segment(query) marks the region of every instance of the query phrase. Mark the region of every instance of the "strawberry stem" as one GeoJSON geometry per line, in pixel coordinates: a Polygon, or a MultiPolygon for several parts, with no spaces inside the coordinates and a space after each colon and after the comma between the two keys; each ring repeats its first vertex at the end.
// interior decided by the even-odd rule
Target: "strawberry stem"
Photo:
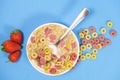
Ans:
{"type": "Polygon", "coordinates": [[[14,30],[13,32],[12,30],[12,34],[14,34],[18,33],[18,30],[14,30]]]}
{"type": "Polygon", "coordinates": [[[3,45],[1,48],[2,51],[5,51],[5,49],[3,45]]]}

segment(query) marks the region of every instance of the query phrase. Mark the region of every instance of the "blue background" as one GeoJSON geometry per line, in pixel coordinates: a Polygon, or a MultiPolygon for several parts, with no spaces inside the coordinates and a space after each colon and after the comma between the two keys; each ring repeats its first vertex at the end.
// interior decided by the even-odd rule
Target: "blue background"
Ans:
{"type": "MultiPolygon", "coordinates": [[[[24,36],[24,41],[23,45],[22,54],[18,62],[14,63],[8,62],[10,63],[5,63],[8,59],[8,54],[4,53],[5,52],[0,51],[0,80],[120,80],[120,54],[119,50],[120,46],[119,41],[120,43],[120,4],[119,6],[120,0],[0,0],[0,44],[5,40],[9,39],[9,35],[11,31],[15,29],[19,29],[23,32],[24,36]],[[45,23],[50,22],[58,22],[64,24],[68,26],[71,25],[71,24],[78,14],[84,7],[89,8],[90,12],[89,16],[73,30],[76,34],[78,36],[79,31],[84,28],[87,28],[92,25],[96,27],[98,31],[102,27],[106,27],[108,31],[106,35],[105,36],[111,39],[112,42],[110,46],[106,47],[103,49],[99,50],[99,52],[96,60],[92,60],[90,59],[83,61],[80,62],[80,64],[77,64],[74,70],[72,70],[65,74],[60,76],[53,77],[44,75],[35,70],[27,59],[25,47],[27,40],[27,39],[32,31],[38,26],[45,23]],[[112,29],[116,29],[118,36],[114,38],[110,37],[109,32],[110,28],[107,28],[106,23],[107,20],[112,20],[114,24],[114,25],[112,29]]],[[[80,41],[79,37],[78,38],[80,41]]]]}

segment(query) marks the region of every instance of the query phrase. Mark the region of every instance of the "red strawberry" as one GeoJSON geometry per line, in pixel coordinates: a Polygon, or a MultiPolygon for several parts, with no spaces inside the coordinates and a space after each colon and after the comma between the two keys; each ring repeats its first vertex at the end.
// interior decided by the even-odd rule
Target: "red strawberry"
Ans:
{"type": "Polygon", "coordinates": [[[22,44],[23,40],[22,36],[23,38],[22,33],[20,30],[15,30],[11,32],[13,33],[10,34],[10,38],[11,40],[20,44],[22,44]]]}
{"type": "Polygon", "coordinates": [[[9,59],[11,62],[15,62],[18,61],[19,57],[20,57],[21,53],[20,51],[15,51],[17,52],[12,53],[9,55],[9,59]]]}
{"type": "Polygon", "coordinates": [[[2,50],[9,53],[12,53],[16,51],[21,49],[21,46],[15,42],[14,42],[10,40],[6,40],[2,45],[2,50]]]}

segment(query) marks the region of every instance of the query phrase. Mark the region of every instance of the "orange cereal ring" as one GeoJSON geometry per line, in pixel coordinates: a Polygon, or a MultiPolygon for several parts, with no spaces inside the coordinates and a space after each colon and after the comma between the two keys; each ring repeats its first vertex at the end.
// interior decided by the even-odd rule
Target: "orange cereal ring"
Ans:
{"type": "Polygon", "coordinates": [[[110,45],[111,44],[111,40],[107,39],[105,42],[106,45],[110,45]]]}
{"type": "Polygon", "coordinates": [[[87,44],[87,40],[86,39],[82,39],[82,44],[87,44]]]}
{"type": "Polygon", "coordinates": [[[103,41],[105,39],[104,35],[100,35],[99,38],[100,41],[103,41]]]}
{"type": "Polygon", "coordinates": [[[95,44],[92,46],[96,49],[98,49],[99,48],[97,44],[95,44]]]}
{"type": "Polygon", "coordinates": [[[100,38],[94,38],[94,43],[98,44],[100,42],[99,39],[100,38]]]}
{"type": "Polygon", "coordinates": [[[105,44],[105,42],[100,42],[101,46],[103,47],[107,46],[105,44]]]}
{"type": "Polygon", "coordinates": [[[114,37],[118,34],[117,33],[115,30],[112,30],[110,33],[111,36],[114,37]]]}
{"type": "Polygon", "coordinates": [[[92,39],[88,42],[90,42],[90,44],[94,44],[94,40],[92,39]]]}
{"type": "Polygon", "coordinates": [[[90,32],[95,32],[96,30],[97,29],[93,26],[92,26],[89,28],[90,32]]]}

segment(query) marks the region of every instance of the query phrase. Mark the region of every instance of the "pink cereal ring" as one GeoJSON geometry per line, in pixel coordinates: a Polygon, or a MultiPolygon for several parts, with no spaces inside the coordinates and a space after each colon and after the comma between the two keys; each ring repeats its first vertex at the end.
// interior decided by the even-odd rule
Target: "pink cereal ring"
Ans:
{"type": "Polygon", "coordinates": [[[111,36],[114,37],[118,34],[117,33],[115,30],[112,30],[110,33],[111,36]]]}
{"type": "Polygon", "coordinates": [[[100,42],[101,46],[103,47],[107,46],[105,44],[105,42],[100,42]]]}
{"type": "Polygon", "coordinates": [[[77,45],[76,41],[71,44],[73,50],[77,45]]]}
{"type": "Polygon", "coordinates": [[[46,60],[44,58],[40,58],[40,64],[42,65],[46,64],[46,60]]]}
{"type": "Polygon", "coordinates": [[[50,71],[51,74],[55,74],[56,73],[56,69],[55,68],[51,68],[50,71]]]}
{"type": "Polygon", "coordinates": [[[52,29],[49,29],[48,26],[45,30],[45,34],[47,38],[48,34],[50,34],[52,31],[52,29]]]}
{"type": "Polygon", "coordinates": [[[98,44],[95,44],[93,45],[95,49],[98,49],[98,47],[99,49],[98,44]]]}
{"type": "Polygon", "coordinates": [[[100,35],[99,38],[100,41],[103,41],[105,39],[104,35],[100,35]]]}
{"type": "Polygon", "coordinates": [[[57,59],[57,56],[54,54],[51,55],[51,56],[53,60],[57,59]]]}
{"type": "Polygon", "coordinates": [[[90,32],[95,32],[96,30],[97,29],[93,26],[92,26],[89,28],[90,32]]]}
{"type": "Polygon", "coordinates": [[[99,39],[100,38],[94,38],[94,43],[98,44],[100,42],[99,39]]]}
{"type": "Polygon", "coordinates": [[[39,57],[45,57],[44,51],[40,51],[39,53],[39,57]]]}
{"type": "Polygon", "coordinates": [[[111,44],[111,40],[107,39],[105,42],[106,45],[110,45],[111,44]]]}
{"type": "Polygon", "coordinates": [[[32,35],[30,39],[32,44],[33,43],[35,42],[35,39],[32,35]]]}
{"type": "Polygon", "coordinates": [[[87,40],[85,39],[83,39],[82,42],[82,44],[85,44],[83,45],[87,44],[87,40]]]}
{"type": "Polygon", "coordinates": [[[50,37],[50,42],[54,42],[55,38],[56,40],[56,35],[54,34],[53,33],[50,37]]]}
{"type": "Polygon", "coordinates": [[[73,53],[70,57],[71,62],[72,61],[75,61],[77,57],[77,54],[73,53]]]}

